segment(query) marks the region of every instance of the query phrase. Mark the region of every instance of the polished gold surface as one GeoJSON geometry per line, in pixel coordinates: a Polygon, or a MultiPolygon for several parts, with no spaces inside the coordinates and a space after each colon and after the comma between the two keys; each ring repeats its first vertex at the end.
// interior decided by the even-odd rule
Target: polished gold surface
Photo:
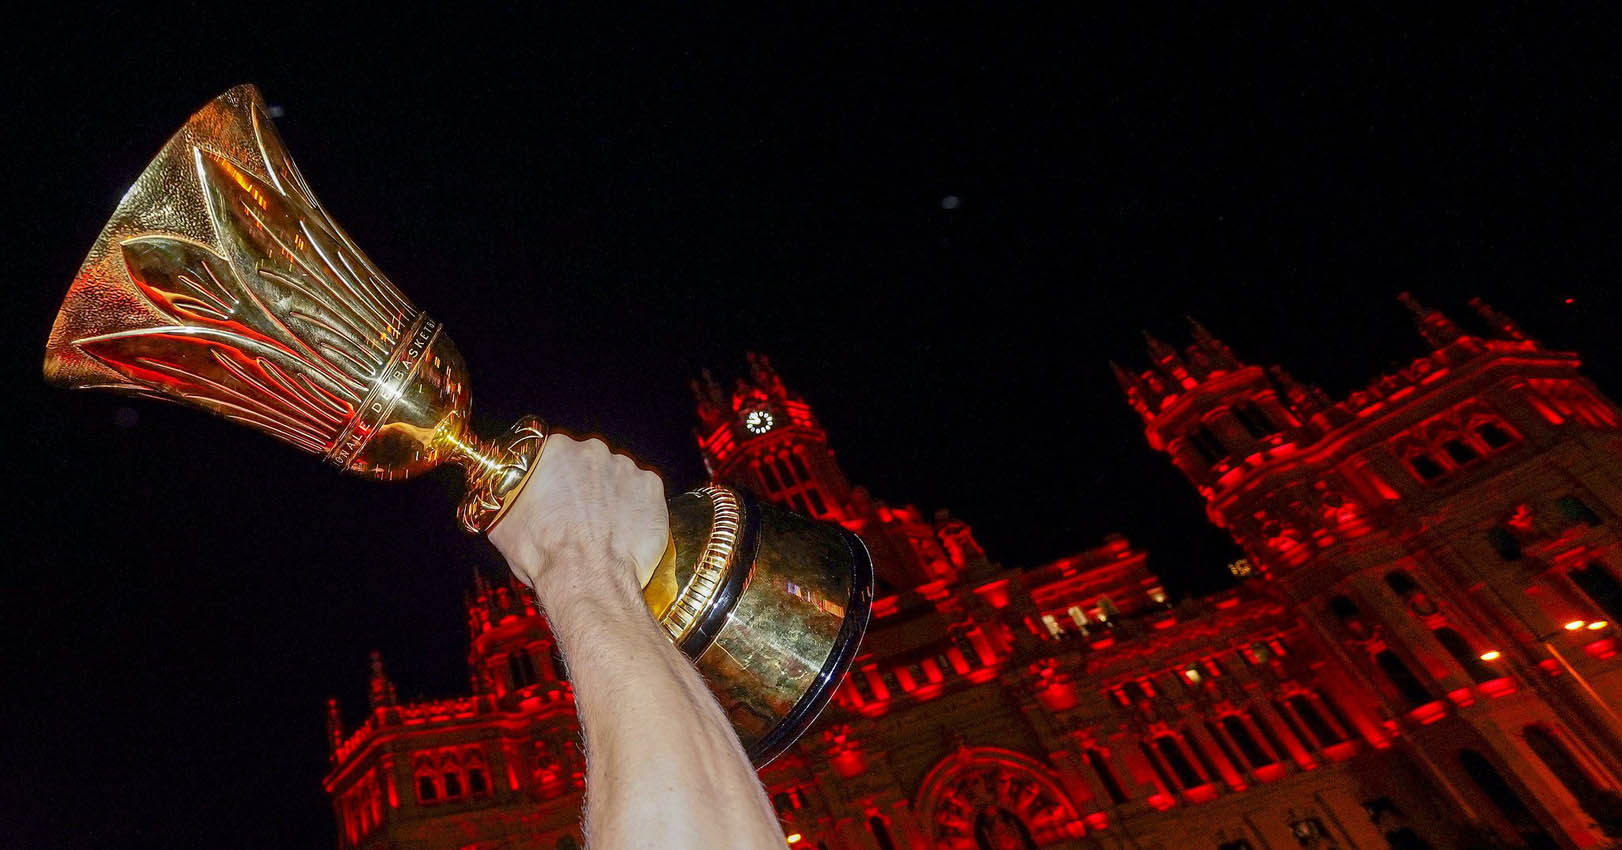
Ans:
{"type": "Polygon", "coordinates": [[[689,635],[728,578],[735,564],[736,547],[743,519],[740,501],[737,495],[726,488],[711,485],[699,489],[693,494],[708,502],[711,507],[707,533],[703,535],[704,545],[694,562],[689,576],[685,576],[675,596],[659,615],[660,623],[673,643],[680,645],[689,635]]]}
{"type": "Polygon", "coordinates": [[[865,626],[872,597],[871,569],[860,541],[834,527],[816,523],[771,505],[757,505],[759,545],[749,565],[750,577],[721,629],[695,660],[752,757],[768,759],[793,739],[782,740],[785,724],[796,734],[811,722],[851,660],[838,654],[853,652],[865,626]]]}
{"type": "MultiPolygon", "coordinates": [[[[239,85],[205,106],[172,137],[123,197],[75,277],[48,339],[44,373],[51,382],[74,388],[105,389],[181,402],[248,425],[355,474],[380,480],[408,479],[448,462],[463,467],[469,488],[457,514],[464,529],[485,534],[501,519],[540,460],[548,432],[541,420],[528,416],[495,441],[481,440],[467,425],[471,399],[467,367],[439,322],[415,307],[361,252],[315,198],[277,135],[257,89],[239,85]]],[[[838,530],[772,509],[757,509],[725,487],[709,486],[671,501],[673,542],[643,595],[671,639],[698,662],[756,758],[767,758],[798,733],[828,698],[830,677],[842,673],[867,613],[861,570],[867,563],[838,530]],[[818,601],[812,608],[789,600],[802,591],[818,601]],[[845,604],[860,601],[860,617],[846,617],[845,604]]]]}
{"type": "Polygon", "coordinates": [[[465,466],[471,486],[463,524],[498,518],[503,495],[494,492],[524,466],[525,451],[485,446],[466,427],[470,398],[465,364],[439,322],[416,308],[358,249],[312,194],[275,131],[256,88],[240,85],[199,110],[167,143],[122,199],[75,277],[47,341],[46,379],[72,387],[110,389],[187,403],[253,427],[325,459],[350,473],[387,480],[410,478],[449,460],[465,466]]]}

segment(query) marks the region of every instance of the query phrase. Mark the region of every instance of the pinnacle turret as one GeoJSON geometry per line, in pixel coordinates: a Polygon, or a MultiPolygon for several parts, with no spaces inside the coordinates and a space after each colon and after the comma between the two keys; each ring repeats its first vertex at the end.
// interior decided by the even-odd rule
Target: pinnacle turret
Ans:
{"type": "Polygon", "coordinates": [[[1440,349],[1459,339],[1465,334],[1454,322],[1439,311],[1425,307],[1408,292],[1398,294],[1398,299],[1412,314],[1420,334],[1433,348],[1440,349]]]}
{"type": "Polygon", "coordinates": [[[1481,298],[1475,296],[1467,302],[1488,325],[1507,339],[1515,341],[1533,341],[1518,325],[1515,321],[1508,316],[1496,310],[1481,298]]]}
{"type": "Polygon", "coordinates": [[[326,729],[331,753],[335,755],[343,740],[344,732],[338,702],[335,698],[329,697],[326,702],[326,729]]]}
{"type": "Polygon", "coordinates": [[[369,698],[371,707],[375,710],[382,707],[393,706],[398,704],[394,686],[385,672],[380,651],[373,650],[370,654],[370,667],[369,698]]]}
{"type": "Polygon", "coordinates": [[[1240,362],[1229,347],[1221,340],[1214,335],[1192,316],[1184,316],[1191,328],[1193,338],[1196,348],[1208,356],[1213,369],[1229,370],[1239,368],[1240,362]]]}

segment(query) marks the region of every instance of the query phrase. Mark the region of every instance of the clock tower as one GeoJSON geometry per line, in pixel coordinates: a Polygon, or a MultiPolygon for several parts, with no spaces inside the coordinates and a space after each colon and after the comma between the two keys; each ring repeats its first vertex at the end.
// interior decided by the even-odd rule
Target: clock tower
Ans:
{"type": "Polygon", "coordinates": [[[789,392],[765,355],[748,354],[748,378],[739,378],[732,393],[726,394],[707,369],[693,385],[701,424],[696,435],[708,471],[716,479],[744,488],[757,496],[813,518],[837,521],[846,520],[851,489],[827,444],[826,433],[803,398],[789,392]]]}
{"type": "Polygon", "coordinates": [[[711,477],[754,494],[758,497],[819,520],[836,522],[861,536],[870,551],[880,586],[896,590],[956,579],[962,572],[990,570],[991,566],[966,523],[942,513],[930,520],[912,505],[891,505],[871,497],[863,487],[851,487],[830,448],[825,430],[804,399],[788,390],[766,356],[749,353],[747,376],[739,378],[728,394],[707,369],[693,385],[700,425],[694,434],[711,477]]]}

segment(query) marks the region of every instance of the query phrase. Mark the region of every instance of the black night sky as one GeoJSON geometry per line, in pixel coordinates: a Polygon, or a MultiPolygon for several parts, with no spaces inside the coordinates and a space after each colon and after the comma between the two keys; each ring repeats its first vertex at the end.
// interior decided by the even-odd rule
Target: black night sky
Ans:
{"type": "Polygon", "coordinates": [[[504,570],[491,549],[454,526],[455,476],[390,487],[343,478],[278,443],[183,409],[45,388],[38,373],[44,338],[69,279],[123,190],[188,114],[229,85],[254,81],[284,113],[278,126],[324,204],[414,302],[443,319],[474,370],[476,417],[490,433],[530,410],[574,431],[597,433],[661,471],[673,490],[701,481],[687,382],[708,365],[729,382],[749,351],[765,352],[822,417],[848,475],[884,499],[953,509],[1002,563],[1023,567],[1082,549],[1119,530],[1141,544],[1175,593],[1215,587],[1234,552],[1169,463],[1149,450],[1105,363],[1144,364],[1142,329],[1183,345],[1191,313],[1252,362],[1278,362],[1337,396],[1423,351],[1396,292],[1472,319],[1463,301],[1480,294],[1551,346],[1578,349],[1604,390],[1622,394],[1622,358],[1614,344],[1622,260],[1622,171],[1617,20],[1547,11],[1407,17],[1372,11],[1237,15],[1208,6],[1136,17],[1044,14],[976,18],[928,5],[911,13],[756,17],[692,5],[660,13],[388,13],[126,6],[92,13],[40,7],[57,22],[12,23],[5,86],[7,392],[13,413],[0,666],[0,847],[327,847],[336,840],[324,793],[323,699],[338,695],[352,722],[363,710],[367,651],[380,648],[404,698],[465,690],[463,596],[473,569],[504,570]]]}

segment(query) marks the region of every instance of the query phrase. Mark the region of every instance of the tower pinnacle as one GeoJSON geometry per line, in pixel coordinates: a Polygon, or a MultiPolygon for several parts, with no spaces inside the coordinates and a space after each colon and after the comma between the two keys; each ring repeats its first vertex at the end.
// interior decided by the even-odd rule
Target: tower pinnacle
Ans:
{"type": "Polygon", "coordinates": [[[1398,294],[1398,299],[1410,312],[1413,316],[1421,336],[1434,348],[1440,349],[1457,340],[1464,335],[1462,331],[1454,322],[1439,311],[1424,307],[1410,293],[1404,292],[1398,294]]]}
{"type": "Polygon", "coordinates": [[[1503,334],[1506,338],[1516,341],[1531,341],[1530,337],[1525,334],[1515,321],[1508,316],[1496,310],[1481,298],[1475,297],[1466,302],[1495,330],[1503,334]]]}
{"type": "Polygon", "coordinates": [[[370,705],[374,709],[398,704],[394,686],[385,673],[380,651],[373,650],[370,655],[370,672],[369,693],[370,705]]]}

